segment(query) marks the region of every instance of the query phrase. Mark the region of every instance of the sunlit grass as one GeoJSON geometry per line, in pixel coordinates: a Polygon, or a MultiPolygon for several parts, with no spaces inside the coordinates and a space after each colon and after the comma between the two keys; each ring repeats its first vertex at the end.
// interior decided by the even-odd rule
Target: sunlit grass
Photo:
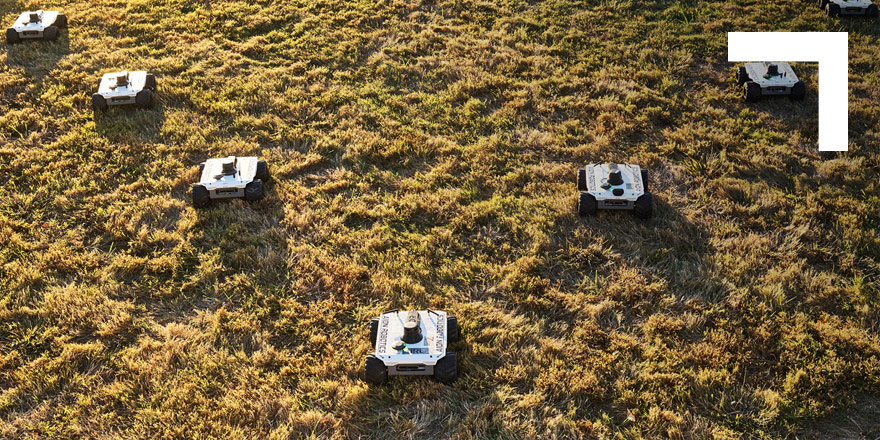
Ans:
{"type": "Polygon", "coordinates": [[[271,1],[70,1],[53,5],[14,0],[0,5],[4,25],[25,8],[61,8],[71,20],[58,42],[4,46],[0,53],[0,413],[0,438],[59,438],[573,438],[584,437],[763,438],[875,436],[880,363],[878,128],[878,32],[875,21],[829,19],[811,3],[735,1],[475,2],[271,1]],[[817,150],[817,66],[796,64],[809,89],[803,104],[781,99],[745,106],[726,58],[726,31],[850,31],[850,153],[820,155],[817,150]],[[460,380],[451,388],[426,379],[395,379],[385,387],[368,387],[360,378],[369,318],[388,308],[442,308],[458,316],[460,380]],[[656,217],[647,222],[613,212],[582,220],[575,215],[575,170],[588,161],[630,161],[650,169],[656,217]],[[262,202],[231,201],[198,212],[189,206],[188,191],[204,158],[231,155],[261,155],[274,175],[262,202]],[[160,97],[154,110],[116,109],[93,115],[89,99],[100,72],[140,68],[156,73],[160,97]]]}

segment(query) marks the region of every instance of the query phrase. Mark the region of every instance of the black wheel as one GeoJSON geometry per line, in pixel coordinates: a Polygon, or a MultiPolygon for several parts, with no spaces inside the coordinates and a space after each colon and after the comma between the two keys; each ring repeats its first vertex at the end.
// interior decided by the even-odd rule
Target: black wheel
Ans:
{"type": "Polygon", "coordinates": [[[155,92],[157,85],[155,77],[153,74],[148,74],[146,75],[145,84],[145,88],[155,92]]]}
{"type": "Polygon", "coordinates": [[[92,94],[92,105],[94,109],[99,111],[103,111],[107,110],[108,106],[106,101],[104,97],[98,93],[92,94]]]}
{"type": "Polygon", "coordinates": [[[43,34],[44,39],[48,40],[53,41],[57,40],[59,32],[58,28],[55,26],[48,26],[48,27],[44,29],[43,34]]]}
{"type": "Polygon", "coordinates": [[[748,82],[744,84],[744,99],[748,102],[756,102],[760,100],[762,95],[760,86],[756,83],[752,82],[748,82]]]}
{"type": "Polygon", "coordinates": [[[205,165],[205,163],[200,163],[199,166],[199,178],[201,178],[201,176],[203,173],[205,165]]]}
{"type": "Polygon", "coordinates": [[[141,108],[148,108],[152,107],[153,102],[152,95],[151,91],[148,89],[144,89],[137,93],[135,97],[135,101],[137,106],[141,108]]]}
{"type": "Polygon", "coordinates": [[[740,86],[741,86],[750,80],[746,69],[743,65],[738,68],[737,75],[737,81],[740,86]]]}
{"type": "Polygon", "coordinates": [[[650,191],[648,181],[648,171],[643,169],[641,171],[641,178],[643,185],[643,190],[644,192],[648,192],[650,191]]]}
{"type": "Polygon", "coordinates": [[[262,182],[259,180],[254,180],[246,185],[245,190],[245,196],[244,196],[247,201],[255,201],[259,200],[263,198],[263,193],[262,182]]]}
{"type": "Polygon", "coordinates": [[[9,28],[6,32],[6,38],[7,44],[15,44],[21,41],[18,33],[15,29],[9,28]]]}
{"type": "Polygon", "coordinates": [[[377,339],[379,324],[379,318],[372,318],[370,325],[370,342],[373,347],[375,347],[377,339]]]}
{"type": "Polygon", "coordinates": [[[66,15],[62,13],[59,13],[56,18],[54,24],[57,28],[62,29],[66,28],[68,24],[68,21],[66,15]]]}
{"type": "Polygon", "coordinates": [[[192,203],[194,207],[198,208],[205,207],[209,205],[211,201],[208,189],[203,185],[197,184],[192,186],[192,203]]]}
{"type": "Polygon", "coordinates": [[[269,175],[268,168],[266,161],[260,160],[257,163],[256,179],[265,180],[269,179],[269,175]]]}
{"type": "Polygon", "coordinates": [[[818,4],[821,9],[825,9],[828,2],[828,0],[818,0],[818,4]]]}
{"type": "Polygon", "coordinates": [[[876,4],[872,4],[867,7],[865,14],[867,17],[874,18],[878,17],[878,7],[876,4]]]}
{"type": "Polygon", "coordinates": [[[434,376],[437,381],[445,384],[449,384],[455,381],[458,375],[457,368],[457,360],[455,352],[447,352],[445,356],[438,361],[434,367],[434,376]]]}
{"type": "Polygon", "coordinates": [[[792,87],[790,97],[791,100],[802,100],[805,98],[806,92],[805,84],[801,81],[797,81],[792,87]]]}
{"type": "Polygon", "coordinates": [[[365,379],[369,384],[380,385],[388,381],[388,373],[387,368],[384,363],[373,355],[367,355],[365,363],[365,379]]]}
{"type": "Polygon", "coordinates": [[[826,12],[828,16],[833,17],[838,17],[840,14],[840,10],[841,10],[839,5],[831,3],[827,3],[826,8],[826,12]]]}
{"type": "Polygon", "coordinates": [[[456,342],[460,339],[460,335],[457,320],[457,318],[453,316],[447,316],[447,336],[448,342],[456,342]]]}
{"type": "Polygon", "coordinates": [[[578,171],[577,184],[578,191],[588,191],[586,175],[586,170],[584,169],[579,169],[578,171]]]}
{"type": "Polygon", "coordinates": [[[595,214],[597,210],[597,202],[594,196],[586,192],[579,192],[578,214],[582,216],[595,214]]]}
{"type": "Polygon", "coordinates": [[[647,219],[651,218],[653,214],[653,210],[652,195],[649,193],[645,193],[636,200],[633,211],[634,215],[638,218],[643,219],[647,219]]]}

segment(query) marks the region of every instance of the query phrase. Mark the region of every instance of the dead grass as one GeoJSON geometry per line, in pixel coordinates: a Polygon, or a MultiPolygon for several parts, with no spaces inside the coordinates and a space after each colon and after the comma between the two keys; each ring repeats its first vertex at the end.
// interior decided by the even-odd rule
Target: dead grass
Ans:
{"type": "Polygon", "coordinates": [[[804,438],[875,438],[880,377],[878,122],[878,33],[875,22],[829,19],[802,1],[505,2],[453,1],[166,1],[152,0],[34,3],[27,0],[0,4],[3,24],[25,8],[63,8],[72,25],[56,43],[21,44],[0,50],[0,328],[0,436],[11,438],[804,438]],[[816,66],[797,65],[809,88],[804,104],[772,99],[749,107],[740,102],[726,54],[726,31],[850,31],[850,153],[821,155],[816,151],[816,66]],[[443,308],[458,315],[465,341],[456,344],[462,376],[452,388],[427,380],[396,380],[386,387],[368,387],[359,377],[368,348],[366,322],[385,308],[443,308]],[[612,213],[582,220],[575,215],[574,169],[588,161],[640,162],[651,169],[657,216],[648,223],[612,213]],[[199,212],[188,206],[188,190],[201,160],[227,154],[262,156],[275,173],[266,200],[255,204],[233,201],[199,212]],[[151,111],[118,109],[94,116],[87,99],[100,72],[129,68],[149,69],[159,76],[160,104],[151,111]]]}

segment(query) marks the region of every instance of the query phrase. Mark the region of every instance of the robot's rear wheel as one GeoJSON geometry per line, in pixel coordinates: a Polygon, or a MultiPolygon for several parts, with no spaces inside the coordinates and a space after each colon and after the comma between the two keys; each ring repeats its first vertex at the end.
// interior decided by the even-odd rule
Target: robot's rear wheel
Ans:
{"type": "Polygon", "coordinates": [[[746,69],[743,65],[738,68],[737,75],[737,80],[739,85],[741,86],[750,80],[746,69]]]}
{"type": "Polygon", "coordinates": [[[579,169],[578,172],[577,183],[578,191],[587,191],[588,189],[587,184],[586,173],[586,169],[579,169]]]}
{"type": "Polygon", "coordinates": [[[879,14],[880,16],[880,10],[876,4],[870,4],[866,10],[865,14],[867,17],[874,18],[878,17],[879,14]]]}
{"type": "Polygon", "coordinates": [[[260,160],[257,163],[256,179],[267,180],[269,177],[268,167],[266,161],[260,160]]]}
{"type": "Polygon", "coordinates": [[[460,338],[460,334],[456,317],[452,316],[447,316],[447,338],[449,342],[457,342],[460,338]]]}
{"type": "Polygon", "coordinates": [[[156,80],[154,75],[152,74],[148,74],[146,75],[145,84],[145,88],[154,91],[156,90],[157,86],[156,80]]]}
{"type": "Polygon", "coordinates": [[[54,25],[60,29],[66,28],[68,24],[68,21],[66,15],[62,13],[59,13],[56,18],[54,25]]]}
{"type": "Polygon", "coordinates": [[[388,381],[388,373],[387,368],[384,363],[373,355],[367,355],[365,363],[365,379],[369,384],[380,385],[388,381]]]}
{"type": "Polygon", "coordinates": [[[378,330],[379,326],[379,318],[372,318],[370,324],[370,339],[371,345],[375,347],[377,339],[378,330]]]}

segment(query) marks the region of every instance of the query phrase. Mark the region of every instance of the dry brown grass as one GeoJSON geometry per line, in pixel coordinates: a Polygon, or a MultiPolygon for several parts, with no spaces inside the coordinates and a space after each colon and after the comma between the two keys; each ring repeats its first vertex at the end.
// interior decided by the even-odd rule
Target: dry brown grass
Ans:
{"type": "Polygon", "coordinates": [[[63,8],[72,24],[58,42],[15,45],[0,51],[0,332],[0,438],[657,438],[876,438],[880,379],[880,202],[878,182],[878,31],[875,22],[830,19],[801,1],[428,1],[218,1],[208,5],[184,0],[70,1],[47,4],[11,0],[0,4],[3,24],[28,7],[63,8]],[[726,56],[726,31],[850,31],[850,153],[819,155],[816,149],[816,66],[797,65],[809,88],[804,104],[775,99],[749,106],[741,103],[726,56]],[[457,315],[465,338],[453,347],[459,354],[461,378],[453,387],[415,378],[369,388],[360,378],[370,316],[397,308],[443,308],[457,315]],[[636,161],[651,169],[657,214],[649,223],[612,213],[582,220],[575,215],[575,169],[588,161],[636,161]],[[199,212],[188,206],[188,190],[202,159],[232,154],[267,158],[274,174],[265,201],[223,203],[199,212]],[[151,111],[119,109],[94,116],[88,98],[101,71],[148,69],[159,76],[160,104],[151,111]]]}

